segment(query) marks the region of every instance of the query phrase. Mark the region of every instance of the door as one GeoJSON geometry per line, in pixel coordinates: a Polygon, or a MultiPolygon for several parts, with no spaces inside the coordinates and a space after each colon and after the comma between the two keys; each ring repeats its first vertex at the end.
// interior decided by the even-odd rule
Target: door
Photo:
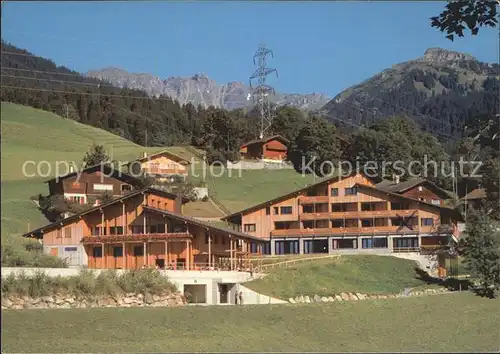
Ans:
{"type": "Polygon", "coordinates": [[[222,304],[227,304],[228,302],[229,289],[229,285],[227,284],[219,284],[220,302],[222,304]]]}

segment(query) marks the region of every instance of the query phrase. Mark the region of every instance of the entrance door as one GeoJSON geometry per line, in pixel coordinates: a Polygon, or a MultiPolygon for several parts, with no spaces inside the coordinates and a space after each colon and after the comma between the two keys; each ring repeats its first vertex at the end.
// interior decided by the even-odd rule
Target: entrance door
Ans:
{"type": "Polygon", "coordinates": [[[228,302],[228,298],[230,287],[229,289],[229,284],[219,284],[220,302],[222,304],[227,304],[228,302]]]}
{"type": "Polygon", "coordinates": [[[160,268],[160,269],[164,269],[165,267],[165,260],[163,259],[156,259],[155,263],[157,264],[154,264],[160,268]]]}

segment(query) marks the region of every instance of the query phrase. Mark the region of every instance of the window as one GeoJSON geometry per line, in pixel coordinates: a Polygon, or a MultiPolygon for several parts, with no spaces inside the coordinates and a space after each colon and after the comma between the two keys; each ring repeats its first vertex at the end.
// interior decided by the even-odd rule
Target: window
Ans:
{"type": "Polygon", "coordinates": [[[281,214],[292,214],[292,207],[290,206],[285,206],[281,207],[281,214]]]}
{"type": "Polygon", "coordinates": [[[64,250],[66,252],[75,252],[77,251],[77,247],[65,247],[64,250]]]}
{"type": "Polygon", "coordinates": [[[127,192],[132,190],[132,186],[127,184],[121,184],[121,192],[127,192]]]}
{"type": "Polygon", "coordinates": [[[355,187],[351,187],[353,188],[345,188],[345,195],[356,195],[357,193],[357,188],[355,187]]]}
{"type": "Polygon", "coordinates": [[[117,227],[110,227],[110,235],[122,235],[123,233],[123,227],[119,226],[117,227]]]}
{"type": "Polygon", "coordinates": [[[58,229],[56,232],[56,238],[62,238],[62,229],[58,229]]]}
{"type": "Polygon", "coordinates": [[[98,246],[99,247],[94,247],[93,250],[93,257],[96,258],[101,258],[102,256],[102,247],[98,246]]]}
{"type": "Polygon", "coordinates": [[[338,188],[331,188],[331,196],[338,196],[338,188]]]}
{"type": "Polygon", "coordinates": [[[151,225],[149,229],[151,230],[148,232],[153,233],[157,233],[157,225],[151,225]]]}
{"type": "Polygon", "coordinates": [[[270,207],[266,207],[266,215],[270,215],[270,207]]]}
{"type": "Polygon", "coordinates": [[[144,254],[144,250],[143,246],[134,246],[133,253],[134,256],[143,256],[144,254]]]}
{"type": "Polygon", "coordinates": [[[64,237],[67,238],[71,238],[71,227],[66,227],[64,230],[64,237]]]}
{"type": "Polygon", "coordinates": [[[244,224],[244,231],[247,232],[255,232],[256,230],[256,224],[244,224]]]}
{"type": "Polygon", "coordinates": [[[109,184],[94,184],[93,187],[94,190],[109,191],[113,191],[113,185],[109,184]]]}
{"type": "Polygon", "coordinates": [[[433,218],[422,218],[421,221],[421,225],[424,226],[432,226],[434,225],[434,221],[433,218]]]}
{"type": "Polygon", "coordinates": [[[373,227],[373,219],[362,219],[361,221],[362,227],[373,227]]]}
{"type": "Polygon", "coordinates": [[[122,257],[123,255],[123,250],[122,246],[116,246],[114,247],[113,248],[113,257],[122,257]]]}
{"type": "Polygon", "coordinates": [[[279,208],[277,207],[272,208],[274,209],[274,215],[278,215],[279,213],[279,208]]]}
{"type": "Polygon", "coordinates": [[[165,224],[158,224],[157,227],[157,233],[165,233],[165,224]]]}

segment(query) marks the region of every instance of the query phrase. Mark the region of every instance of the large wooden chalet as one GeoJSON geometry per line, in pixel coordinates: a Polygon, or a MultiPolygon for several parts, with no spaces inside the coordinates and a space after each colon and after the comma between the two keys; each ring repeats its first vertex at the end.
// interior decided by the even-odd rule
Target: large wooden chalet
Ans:
{"type": "Polygon", "coordinates": [[[457,222],[461,220],[461,215],[453,210],[444,206],[443,201],[448,194],[425,181],[402,182],[401,186],[393,186],[394,182],[386,182],[370,178],[360,173],[356,173],[349,176],[331,178],[227,216],[223,219],[232,224],[234,228],[267,241],[264,250],[265,254],[294,254],[351,252],[420,252],[445,248],[459,237],[457,222]]]}
{"type": "Polygon", "coordinates": [[[287,155],[287,145],[289,144],[288,140],[278,135],[276,135],[266,138],[258,139],[250,141],[244,144],[240,148],[240,154],[243,159],[258,159],[281,160],[285,160],[287,155]]]}
{"type": "Polygon", "coordinates": [[[236,231],[225,229],[182,215],[182,206],[187,200],[177,195],[150,188],[133,191],[109,202],[27,233],[23,236],[42,240],[45,252],[68,260],[69,266],[87,266],[91,268],[110,268],[127,269],[149,267],[180,269],[217,268],[235,269],[241,266],[251,251],[250,244],[257,245],[256,253],[260,249],[264,239],[236,231]]]}

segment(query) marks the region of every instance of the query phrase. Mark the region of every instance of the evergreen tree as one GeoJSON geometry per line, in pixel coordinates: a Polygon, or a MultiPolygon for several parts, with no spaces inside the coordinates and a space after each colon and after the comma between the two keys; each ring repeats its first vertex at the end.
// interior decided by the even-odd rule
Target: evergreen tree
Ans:
{"type": "Polygon", "coordinates": [[[484,213],[472,213],[466,228],[466,238],[460,243],[463,250],[466,265],[471,275],[479,280],[483,288],[484,293],[492,298],[500,288],[500,229],[497,223],[484,213]]]}
{"type": "Polygon", "coordinates": [[[84,167],[87,167],[96,165],[102,163],[106,163],[110,161],[110,159],[108,155],[107,155],[103,145],[99,145],[93,144],[85,155],[83,159],[84,167]]]}

